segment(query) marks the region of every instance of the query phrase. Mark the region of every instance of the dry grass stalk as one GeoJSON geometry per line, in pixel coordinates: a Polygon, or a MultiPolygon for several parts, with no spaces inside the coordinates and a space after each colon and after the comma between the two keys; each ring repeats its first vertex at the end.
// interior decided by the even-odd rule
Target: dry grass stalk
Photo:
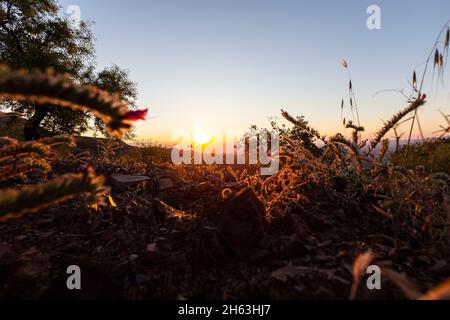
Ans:
{"type": "Polygon", "coordinates": [[[405,276],[391,269],[385,267],[382,272],[382,276],[386,278],[392,283],[398,287],[403,293],[407,299],[412,299],[412,300],[416,299],[421,296],[421,294],[417,287],[405,276]]]}
{"type": "Polygon", "coordinates": [[[296,119],[289,114],[289,113],[283,110],[281,110],[282,112],[282,116],[287,120],[302,130],[306,131],[311,134],[316,138],[320,140],[324,143],[327,144],[326,137],[321,135],[317,130],[307,125],[305,122],[300,119],[296,119]]]}
{"type": "Polygon", "coordinates": [[[371,251],[367,252],[359,255],[355,260],[353,266],[353,281],[351,291],[349,298],[350,300],[354,300],[355,299],[359,284],[361,280],[361,279],[366,273],[367,268],[373,260],[375,258],[371,251]]]}
{"type": "Polygon", "coordinates": [[[83,194],[89,197],[85,199],[89,202],[96,200],[98,195],[108,191],[103,186],[103,178],[97,176],[90,170],[86,172],[78,174],[67,174],[50,181],[44,184],[16,189],[6,189],[0,190],[0,221],[5,221],[14,218],[22,216],[23,214],[36,212],[41,209],[73,198],[83,194]]]}
{"type": "Polygon", "coordinates": [[[430,290],[419,298],[419,300],[450,300],[450,279],[448,279],[431,290],[430,290]]]}
{"type": "Polygon", "coordinates": [[[369,152],[371,152],[380,142],[388,132],[392,129],[399,123],[401,119],[411,112],[417,110],[421,106],[425,104],[426,100],[426,95],[422,95],[418,98],[413,100],[409,105],[399,112],[394,115],[376,134],[374,138],[370,143],[370,147],[369,152]]]}

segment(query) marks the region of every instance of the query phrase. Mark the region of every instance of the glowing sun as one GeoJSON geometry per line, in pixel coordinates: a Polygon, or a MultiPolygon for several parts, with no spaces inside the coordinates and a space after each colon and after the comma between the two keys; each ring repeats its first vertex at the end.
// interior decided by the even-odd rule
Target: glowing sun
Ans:
{"type": "Polygon", "coordinates": [[[201,123],[196,123],[194,129],[194,133],[192,137],[192,141],[197,144],[202,144],[200,145],[206,144],[212,141],[213,137],[206,131],[204,129],[201,123]]]}

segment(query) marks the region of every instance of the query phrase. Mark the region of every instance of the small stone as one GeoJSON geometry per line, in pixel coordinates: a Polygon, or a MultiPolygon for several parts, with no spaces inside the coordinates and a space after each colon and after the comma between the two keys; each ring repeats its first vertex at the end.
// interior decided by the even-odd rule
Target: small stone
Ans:
{"type": "Polygon", "coordinates": [[[0,242],[0,259],[7,255],[7,254],[11,252],[11,245],[5,242],[0,242]]]}
{"type": "Polygon", "coordinates": [[[433,261],[430,257],[422,255],[418,256],[417,255],[417,260],[419,260],[421,262],[425,264],[430,265],[434,262],[433,261]]]}
{"type": "Polygon", "coordinates": [[[122,241],[126,239],[125,232],[121,229],[120,229],[116,231],[116,235],[118,239],[122,241]]]}
{"type": "Polygon", "coordinates": [[[159,180],[158,178],[159,191],[162,191],[173,188],[175,186],[173,182],[170,178],[160,178],[159,180]]]}
{"type": "Polygon", "coordinates": [[[158,247],[156,243],[150,243],[152,244],[148,244],[146,248],[146,249],[148,252],[152,252],[153,253],[158,252],[158,247]]]}
{"type": "Polygon", "coordinates": [[[127,187],[139,184],[149,180],[150,179],[148,176],[132,175],[114,174],[110,176],[111,182],[114,185],[118,187],[127,187]]]}
{"type": "Polygon", "coordinates": [[[142,285],[146,283],[147,281],[147,277],[145,275],[141,274],[137,274],[135,278],[136,284],[138,285],[142,285]]]}
{"type": "Polygon", "coordinates": [[[252,189],[243,189],[234,196],[224,202],[217,217],[216,221],[219,233],[225,242],[232,251],[241,258],[245,258],[254,242],[261,236],[264,228],[264,208],[252,189]]]}
{"type": "Polygon", "coordinates": [[[132,261],[134,261],[140,257],[136,254],[132,254],[129,256],[129,260],[132,261]]]}

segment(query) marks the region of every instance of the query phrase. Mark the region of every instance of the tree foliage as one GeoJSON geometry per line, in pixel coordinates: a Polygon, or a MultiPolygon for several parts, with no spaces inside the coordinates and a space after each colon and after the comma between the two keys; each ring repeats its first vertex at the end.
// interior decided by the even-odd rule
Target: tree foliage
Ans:
{"type": "MultiPolygon", "coordinates": [[[[124,101],[129,107],[134,108],[136,107],[137,90],[136,83],[130,80],[128,71],[121,69],[118,65],[114,65],[104,69],[95,76],[90,82],[98,88],[104,90],[112,94],[116,94],[120,100],[124,101]]],[[[103,135],[107,135],[103,122],[97,116],[95,119],[95,129],[99,130],[103,135]]],[[[131,131],[127,132],[125,137],[127,138],[132,136],[131,131]]]]}
{"type": "MultiPolygon", "coordinates": [[[[75,27],[68,18],[59,16],[60,6],[56,0],[0,0],[0,63],[5,64],[15,69],[35,69],[46,70],[50,67],[57,72],[70,74],[74,81],[83,84],[92,84],[111,93],[117,93],[127,104],[136,98],[136,86],[129,78],[128,73],[116,66],[104,69],[99,74],[95,74],[94,38],[88,21],[80,21],[75,27]]],[[[44,106],[10,100],[1,102],[0,108],[6,108],[26,115],[28,120],[24,129],[24,135],[27,140],[35,140],[44,135],[69,134],[81,134],[90,128],[92,114],[82,110],[64,109],[57,105],[48,104],[44,106]]],[[[95,126],[103,128],[103,124],[96,119],[95,126]]]]}

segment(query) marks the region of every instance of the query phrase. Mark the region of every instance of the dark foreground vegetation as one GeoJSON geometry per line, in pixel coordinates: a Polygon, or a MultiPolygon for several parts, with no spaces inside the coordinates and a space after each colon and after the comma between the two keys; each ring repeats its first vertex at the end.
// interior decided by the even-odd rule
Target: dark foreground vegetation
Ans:
{"type": "MultiPolygon", "coordinates": [[[[59,27],[75,40],[82,35],[74,35],[54,16],[51,24],[46,19],[55,12],[54,1],[30,2],[1,1],[2,15],[12,27],[17,19],[24,27],[7,30],[3,27],[2,41],[15,50],[15,56],[3,51],[0,73],[0,93],[3,103],[16,111],[31,110],[32,116],[20,127],[20,117],[9,116],[0,145],[0,299],[25,298],[229,299],[440,299],[449,297],[450,287],[450,187],[448,142],[445,138],[450,129],[442,126],[442,137],[416,145],[409,143],[389,154],[388,132],[396,132],[404,119],[411,122],[411,131],[418,122],[417,112],[428,100],[414,71],[412,92],[405,106],[368,140],[363,139],[352,81],[349,80],[349,105],[355,113],[354,119],[343,122],[351,137],[340,134],[326,138],[300,117],[295,118],[283,110],[282,116],[293,124],[292,128],[279,128],[281,169],[274,175],[263,178],[255,168],[198,165],[177,167],[169,162],[167,150],[131,147],[121,141],[134,122],[145,117],[146,110],[131,110],[129,98],[135,95],[126,74],[115,68],[93,78],[61,73],[81,70],[78,65],[65,65],[64,61],[81,62],[72,47],[60,51],[42,50],[51,54],[37,66],[30,50],[40,47],[10,36],[13,29],[25,38],[35,29],[22,23],[43,19],[41,29],[59,27]],[[365,284],[366,269],[372,263],[382,269],[382,290],[368,290],[365,284]],[[66,290],[68,265],[79,265],[82,271],[82,290],[66,290]],[[105,134],[105,139],[75,137],[90,121],[105,134]],[[76,125],[66,121],[79,115],[76,125]],[[65,130],[66,125],[76,131],[65,130]]],[[[446,24],[427,62],[443,74],[450,32],[446,24]]],[[[77,46],[76,41],[63,43],[77,46]]],[[[41,41],[35,35],[30,40],[41,41]]]]}

